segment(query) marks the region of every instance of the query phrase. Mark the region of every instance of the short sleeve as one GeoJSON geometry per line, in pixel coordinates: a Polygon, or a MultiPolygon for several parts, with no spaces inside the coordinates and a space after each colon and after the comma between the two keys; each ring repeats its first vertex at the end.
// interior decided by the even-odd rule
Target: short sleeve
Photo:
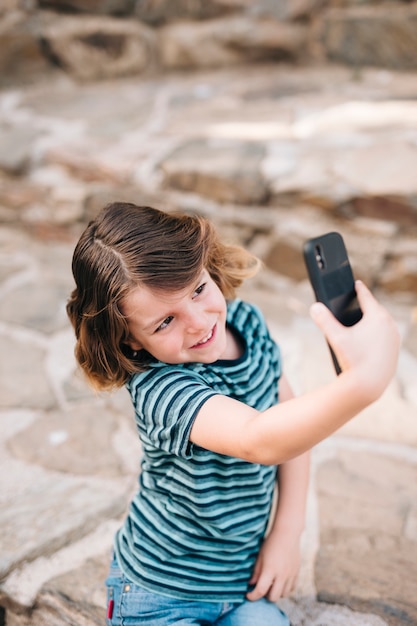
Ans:
{"type": "Polygon", "coordinates": [[[190,432],[195,419],[202,405],[211,397],[219,393],[208,385],[200,375],[184,368],[163,367],[161,368],[152,368],[145,373],[134,376],[128,384],[128,389],[132,398],[138,427],[143,445],[153,447],[178,456],[189,458],[192,454],[192,447],[189,441],[190,432]]]}

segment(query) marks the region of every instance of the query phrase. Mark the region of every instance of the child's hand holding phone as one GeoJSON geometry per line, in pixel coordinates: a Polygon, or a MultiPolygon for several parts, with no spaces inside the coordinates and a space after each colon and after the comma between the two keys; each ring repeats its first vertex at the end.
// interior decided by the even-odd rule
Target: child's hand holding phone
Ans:
{"type": "Polygon", "coordinates": [[[321,237],[310,240],[305,244],[304,255],[310,278],[318,302],[311,307],[311,316],[328,341],[337,373],[352,371],[358,376],[358,393],[362,389],[376,399],[384,390],[395,373],[398,358],[400,342],[398,329],[394,321],[385,308],[379,304],[367,287],[360,280],[355,283],[344,244],[340,234],[330,233],[321,237]]]}
{"type": "Polygon", "coordinates": [[[367,287],[361,281],[356,281],[356,289],[359,303],[363,313],[361,320],[352,327],[343,326],[333,315],[327,307],[321,303],[315,303],[310,310],[313,320],[324,334],[344,372],[352,372],[357,378],[357,392],[371,395],[367,403],[377,399],[382,393],[394,375],[397,365],[400,343],[400,339],[398,329],[394,321],[385,308],[379,304],[367,287]]]}

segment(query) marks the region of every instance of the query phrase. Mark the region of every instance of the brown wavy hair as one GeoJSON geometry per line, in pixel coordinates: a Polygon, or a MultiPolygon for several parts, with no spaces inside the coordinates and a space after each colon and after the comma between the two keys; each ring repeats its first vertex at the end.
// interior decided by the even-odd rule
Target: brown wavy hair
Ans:
{"type": "Polygon", "coordinates": [[[154,289],[179,291],[194,281],[205,267],[227,300],[235,296],[235,291],[247,277],[254,275],[259,267],[260,261],[241,247],[222,243],[212,224],[202,216],[163,212],[154,208],[127,203],[116,202],[108,205],[90,222],[78,241],[73,254],[72,270],[76,285],[67,304],[67,312],[76,334],[75,357],[90,382],[96,389],[108,389],[122,386],[134,372],[146,370],[152,357],[143,350],[136,354],[128,347],[129,331],[127,321],[120,308],[121,301],[133,289],[141,285],[154,289]]]}

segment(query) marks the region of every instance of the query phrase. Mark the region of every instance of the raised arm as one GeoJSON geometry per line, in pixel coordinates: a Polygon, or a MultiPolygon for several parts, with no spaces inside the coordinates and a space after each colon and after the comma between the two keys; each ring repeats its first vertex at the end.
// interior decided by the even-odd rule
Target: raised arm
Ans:
{"type": "Polygon", "coordinates": [[[395,373],[400,345],[398,330],[393,320],[384,307],[379,304],[363,283],[357,282],[358,297],[364,316],[355,326],[347,328],[341,325],[324,305],[315,302],[311,309],[311,316],[331,345],[343,370],[342,374],[324,386],[298,397],[260,412],[233,399],[220,395],[212,397],[202,406],[191,430],[190,440],[200,446],[224,454],[263,464],[280,464],[303,453],[331,434],[366,407],[380,397],[395,373]]]}

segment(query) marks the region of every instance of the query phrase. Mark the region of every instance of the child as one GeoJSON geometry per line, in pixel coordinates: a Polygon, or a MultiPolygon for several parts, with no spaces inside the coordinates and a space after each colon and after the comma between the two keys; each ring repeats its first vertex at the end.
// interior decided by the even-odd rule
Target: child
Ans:
{"type": "Polygon", "coordinates": [[[172,625],[258,626],[265,623],[288,626],[289,620],[274,602],[294,589],[300,560],[299,541],[303,529],[308,478],[308,450],[380,396],[394,374],[400,341],[393,321],[361,282],[356,285],[364,316],[355,327],[343,328],[323,305],[313,304],[311,314],[333,348],[344,372],[326,385],[296,399],[282,373],[279,350],[269,334],[259,309],[234,297],[236,288],[258,269],[259,262],[243,248],[221,244],[211,224],[202,217],[173,214],[125,203],[109,204],[85,230],[76,247],[72,264],[76,286],[66,307],[77,337],[76,358],[94,387],[106,390],[126,385],[134,405],[136,423],[143,450],[139,490],[131,503],[125,522],[115,537],[114,554],[108,579],[108,625],[172,625]],[[275,482],[278,486],[278,502],[266,535],[275,482]]]}

